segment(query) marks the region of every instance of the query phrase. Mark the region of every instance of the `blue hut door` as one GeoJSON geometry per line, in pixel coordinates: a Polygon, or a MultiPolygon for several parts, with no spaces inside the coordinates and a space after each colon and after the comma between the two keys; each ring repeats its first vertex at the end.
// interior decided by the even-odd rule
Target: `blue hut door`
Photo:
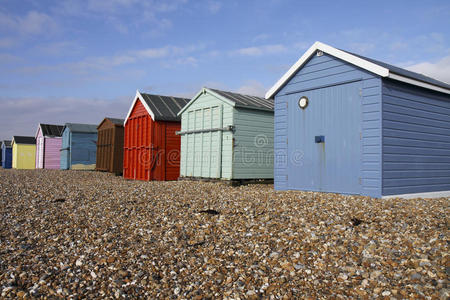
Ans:
{"type": "Polygon", "coordinates": [[[360,174],[361,170],[361,81],[349,83],[300,92],[290,96],[288,102],[288,187],[294,189],[355,194],[360,194],[361,190],[360,174]],[[302,108],[300,104],[305,104],[307,101],[306,107],[302,108]],[[300,102],[301,97],[307,97],[300,102]]]}

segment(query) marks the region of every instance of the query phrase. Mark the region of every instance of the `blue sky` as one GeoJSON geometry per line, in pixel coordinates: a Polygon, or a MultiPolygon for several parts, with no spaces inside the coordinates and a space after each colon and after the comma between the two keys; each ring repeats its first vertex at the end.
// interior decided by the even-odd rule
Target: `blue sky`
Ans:
{"type": "Polygon", "coordinates": [[[276,0],[258,1],[170,0],[166,1],[124,0],[63,0],[57,1],[35,0],[0,0],[0,139],[8,139],[13,135],[34,135],[38,122],[47,123],[84,122],[97,124],[106,116],[125,117],[137,89],[144,92],[191,97],[203,86],[218,88],[262,96],[316,40],[336,47],[417,71],[450,83],[450,1],[298,1],[276,0]]]}

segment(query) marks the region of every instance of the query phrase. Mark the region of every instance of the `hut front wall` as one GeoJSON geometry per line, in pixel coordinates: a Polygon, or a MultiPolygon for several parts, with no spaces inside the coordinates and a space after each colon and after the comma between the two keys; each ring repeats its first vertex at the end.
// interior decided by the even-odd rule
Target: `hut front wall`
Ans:
{"type": "Polygon", "coordinates": [[[212,95],[208,93],[202,95],[191,104],[187,110],[182,113],[181,131],[202,130],[206,130],[204,133],[193,133],[183,134],[181,138],[181,158],[180,177],[187,177],[213,178],[230,180],[233,176],[232,172],[233,152],[233,133],[230,131],[215,130],[209,131],[208,130],[222,128],[229,126],[234,125],[233,112],[233,107],[212,95]]]}
{"type": "Polygon", "coordinates": [[[382,137],[383,157],[383,195],[392,195],[446,191],[450,191],[450,96],[445,94],[431,91],[394,81],[383,79],[382,107],[383,125],[382,137]]]}
{"type": "Polygon", "coordinates": [[[12,149],[11,147],[7,147],[2,145],[2,168],[6,169],[10,169],[12,166],[12,149]]]}
{"type": "Polygon", "coordinates": [[[96,151],[97,133],[81,133],[73,132],[71,139],[70,159],[71,163],[70,168],[74,170],[94,170],[96,162],[96,151]]]}
{"type": "Polygon", "coordinates": [[[154,122],[140,101],[137,101],[129,117],[125,126],[124,149],[124,158],[123,169],[124,177],[129,179],[146,180],[176,180],[179,175],[179,154],[180,140],[179,136],[175,135],[176,131],[180,130],[180,122],[164,122],[160,121],[154,122]]]}
{"type": "Polygon", "coordinates": [[[275,189],[280,190],[293,189],[368,195],[375,197],[381,197],[381,79],[368,72],[324,53],[322,56],[313,56],[289,81],[275,96],[275,150],[274,177],[275,189]],[[303,95],[309,97],[309,105],[303,110],[299,108],[298,101],[303,95]],[[315,136],[324,136],[324,143],[315,143],[315,136]]]}
{"type": "Polygon", "coordinates": [[[102,171],[113,172],[113,158],[114,146],[115,134],[114,125],[110,121],[106,120],[98,130],[97,152],[96,169],[102,171]]]}
{"type": "Polygon", "coordinates": [[[235,124],[233,156],[233,179],[273,179],[274,173],[273,169],[274,145],[274,116],[273,112],[257,110],[252,110],[239,108],[234,110],[234,122],[235,124]]]}
{"type": "Polygon", "coordinates": [[[123,150],[124,130],[123,126],[119,126],[115,125],[107,119],[98,130],[97,154],[96,165],[96,169],[102,171],[112,172],[118,174],[123,173],[123,150]]]}
{"type": "Polygon", "coordinates": [[[18,144],[14,143],[13,148],[13,168],[18,169],[35,169],[36,146],[34,145],[18,144]]]}

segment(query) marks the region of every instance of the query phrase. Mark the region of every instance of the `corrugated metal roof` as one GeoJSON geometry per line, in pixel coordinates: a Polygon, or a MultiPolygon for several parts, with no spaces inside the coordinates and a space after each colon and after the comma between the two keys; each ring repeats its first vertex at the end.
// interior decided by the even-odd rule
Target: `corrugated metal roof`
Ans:
{"type": "Polygon", "coordinates": [[[125,120],[123,119],[115,118],[111,118],[107,117],[105,118],[109,120],[114,124],[119,125],[123,125],[125,120]]]}
{"type": "Polygon", "coordinates": [[[97,125],[88,124],[72,123],[67,123],[66,122],[65,127],[68,127],[70,131],[74,132],[83,133],[97,133],[97,125]]]}
{"type": "Polygon", "coordinates": [[[27,136],[13,136],[14,143],[19,144],[36,144],[36,141],[35,137],[27,136]]]}
{"type": "Polygon", "coordinates": [[[344,50],[340,50],[355,56],[381,66],[385,68],[389,69],[390,72],[407,77],[438,86],[445,88],[450,89],[450,85],[446,83],[432,78],[419,73],[418,73],[394,66],[390,64],[379,61],[369,58],[350,52],[344,50]]]}
{"type": "Polygon", "coordinates": [[[64,126],[62,125],[43,124],[42,124],[40,124],[40,126],[43,136],[57,137],[61,137],[63,132],[64,126]]]}
{"type": "Polygon", "coordinates": [[[154,113],[155,121],[180,121],[181,117],[177,116],[178,112],[190,101],[190,99],[184,98],[156,95],[141,93],[142,97],[152,112],[154,113]]]}
{"type": "Polygon", "coordinates": [[[237,93],[207,88],[210,90],[229,100],[234,102],[236,107],[240,107],[245,108],[262,110],[273,111],[274,109],[274,103],[272,100],[268,100],[261,97],[239,94],[237,93]]]}
{"type": "Polygon", "coordinates": [[[11,140],[5,140],[1,143],[4,144],[5,144],[6,147],[11,147],[11,140]]]}

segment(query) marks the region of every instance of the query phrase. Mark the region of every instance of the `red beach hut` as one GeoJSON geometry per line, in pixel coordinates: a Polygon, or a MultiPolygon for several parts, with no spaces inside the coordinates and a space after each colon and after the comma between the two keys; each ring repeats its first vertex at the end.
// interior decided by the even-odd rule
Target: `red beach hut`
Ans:
{"type": "Polygon", "coordinates": [[[181,124],[181,118],[176,114],[188,103],[190,99],[141,93],[138,90],[124,123],[125,130],[124,145],[124,167],[123,174],[124,178],[149,181],[150,180],[176,180],[179,176],[180,142],[180,137],[174,133],[180,130],[181,124]]]}

